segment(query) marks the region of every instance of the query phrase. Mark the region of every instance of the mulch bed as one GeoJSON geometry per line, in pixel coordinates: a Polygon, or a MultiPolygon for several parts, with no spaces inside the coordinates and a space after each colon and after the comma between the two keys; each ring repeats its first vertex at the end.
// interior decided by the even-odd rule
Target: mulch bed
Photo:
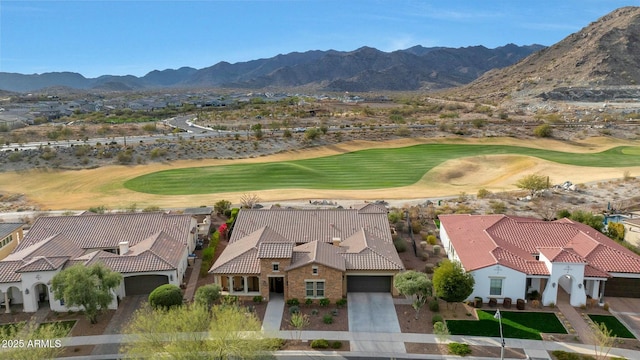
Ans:
{"type": "MultiPolygon", "coordinates": [[[[307,315],[311,324],[303,330],[334,331],[349,331],[348,318],[348,305],[338,309],[335,303],[323,308],[319,304],[307,305],[301,304],[299,307],[302,314],[307,315]],[[325,314],[330,314],[336,307],[338,310],[338,316],[333,316],[333,324],[326,324],[322,321],[325,314]],[[318,311],[318,315],[313,315],[312,313],[314,309],[318,311]]],[[[289,312],[289,306],[285,306],[283,317],[280,329],[283,330],[294,330],[290,323],[291,316],[289,312]]]]}
{"type": "MultiPolygon", "coordinates": [[[[332,348],[324,349],[315,349],[311,348],[311,341],[304,342],[295,340],[286,340],[280,350],[303,350],[310,351],[308,350],[323,351],[350,351],[350,341],[338,341],[342,344],[340,348],[336,349],[332,348]]],[[[335,341],[329,340],[330,345],[335,341]]]]}
{"type": "MultiPolygon", "coordinates": [[[[435,354],[448,355],[448,349],[446,344],[429,344],[405,342],[405,347],[408,353],[425,354],[435,354]]],[[[499,347],[490,346],[470,345],[471,353],[469,356],[477,357],[500,358],[501,348],[499,347]]],[[[506,358],[527,359],[523,349],[506,347],[504,354],[506,358]]]]}

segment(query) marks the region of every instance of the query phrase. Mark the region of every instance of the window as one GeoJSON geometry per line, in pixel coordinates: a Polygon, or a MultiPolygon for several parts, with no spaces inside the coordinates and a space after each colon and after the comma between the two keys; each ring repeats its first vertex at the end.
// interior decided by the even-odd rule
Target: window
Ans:
{"type": "Polygon", "coordinates": [[[5,246],[12,242],[13,238],[12,239],[12,235],[10,235],[1,241],[0,242],[0,248],[5,246]]]}
{"type": "Polygon", "coordinates": [[[313,266],[312,269],[312,274],[314,275],[318,275],[318,268],[317,266],[313,266]]]}
{"type": "Polygon", "coordinates": [[[311,298],[324,298],[325,296],[325,292],[324,281],[306,281],[305,283],[306,297],[311,298]]]}
{"type": "Polygon", "coordinates": [[[503,279],[501,278],[491,278],[490,281],[490,295],[497,296],[501,296],[502,294],[503,279]]]}
{"type": "Polygon", "coordinates": [[[272,267],[273,272],[279,272],[279,263],[274,263],[273,262],[272,267]]]}

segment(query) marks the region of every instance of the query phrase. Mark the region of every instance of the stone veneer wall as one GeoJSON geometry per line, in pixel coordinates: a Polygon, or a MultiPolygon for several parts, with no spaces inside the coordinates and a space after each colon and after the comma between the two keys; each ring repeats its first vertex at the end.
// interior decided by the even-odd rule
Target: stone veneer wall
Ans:
{"type": "Polygon", "coordinates": [[[291,270],[287,273],[288,283],[288,295],[284,298],[296,298],[303,302],[306,297],[306,293],[305,280],[314,280],[312,281],[324,280],[325,284],[325,297],[329,299],[333,302],[342,298],[344,293],[343,288],[343,272],[320,264],[311,264],[291,270]],[[313,275],[312,270],[313,266],[318,266],[318,275],[313,275]]]}

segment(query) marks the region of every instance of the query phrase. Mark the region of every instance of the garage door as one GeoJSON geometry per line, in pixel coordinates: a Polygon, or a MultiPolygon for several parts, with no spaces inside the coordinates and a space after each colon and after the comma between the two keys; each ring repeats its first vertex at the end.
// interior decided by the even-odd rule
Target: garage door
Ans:
{"type": "Polygon", "coordinates": [[[640,298],[640,279],[634,278],[612,278],[607,280],[605,284],[605,296],[616,297],[621,297],[640,298]]]}
{"type": "Polygon", "coordinates": [[[161,285],[169,284],[168,277],[163,275],[138,275],[124,278],[125,286],[125,296],[136,295],[145,295],[149,294],[156,288],[161,285]]]}
{"type": "Polygon", "coordinates": [[[347,276],[347,292],[391,292],[392,276],[347,276]]]}

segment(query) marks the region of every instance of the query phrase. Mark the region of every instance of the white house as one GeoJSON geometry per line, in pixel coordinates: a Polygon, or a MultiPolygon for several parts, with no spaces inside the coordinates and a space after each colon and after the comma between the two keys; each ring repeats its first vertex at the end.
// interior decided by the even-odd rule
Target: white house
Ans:
{"type": "Polygon", "coordinates": [[[123,282],[115,292],[114,301],[108,308],[116,309],[118,300],[127,295],[147,294],[161,284],[181,285],[187,266],[187,257],[195,249],[196,220],[189,215],[172,215],[161,213],[107,214],[99,215],[90,213],[77,216],[39,217],[24,238],[13,252],[0,262],[0,301],[10,313],[10,304],[22,304],[24,312],[36,312],[41,305],[46,304],[54,311],[65,311],[70,310],[60,301],[56,301],[49,287],[52,278],[63,269],[78,263],[88,265],[99,262],[123,275],[123,282]]]}
{"type": "Polygon", "coordinates": [[[523,298],[535,291],[539,292],[543,305],[557,303],[557,295],[560,288],[570,294],[570,304],[576,307],[587,303],[587,297],[602,300],[603,296],[640,297],[640,257],[616,242],[588,226],[566,219],[550,222],[535,219],[500,215],[440,215],[440,235],[444,249],[451,260],[459,261],[464,269],[473,274],[476,284],[470,298],[480,297],[487,301],[493,297],[500,303],[506,298],[516,299],[523,298]]]}

